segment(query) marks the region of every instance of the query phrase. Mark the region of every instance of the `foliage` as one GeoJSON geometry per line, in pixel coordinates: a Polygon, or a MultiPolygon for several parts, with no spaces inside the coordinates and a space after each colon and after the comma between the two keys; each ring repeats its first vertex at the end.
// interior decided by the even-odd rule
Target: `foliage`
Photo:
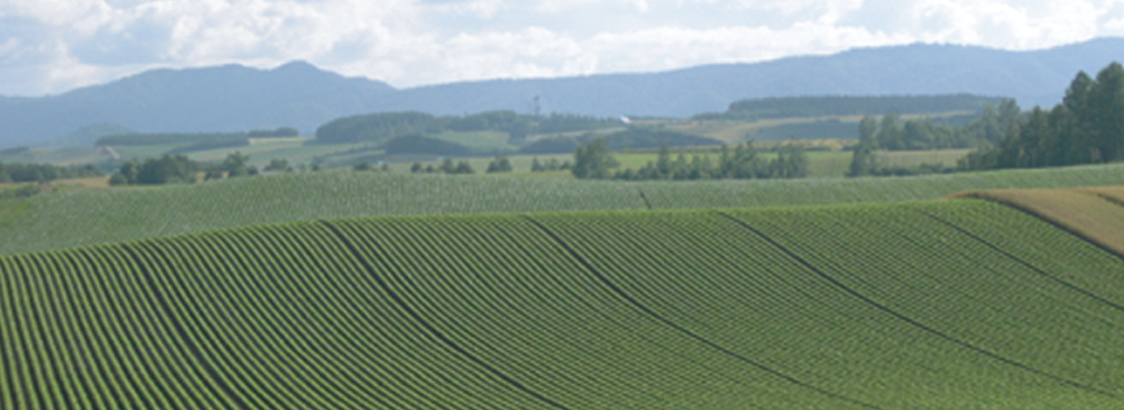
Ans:
{"type": "Polygon", "coordinates": [[[1095,79],[1083,72],[1079,73],[1071,83],[1062,103],[1049,110],[1036,107],[1012,126],[1007,128],[1002,140],[991,146],[985,146],[960,162],[960,168],[968,170],[1015,168],[1030,168],[1124,161],[1124,65],[1113,63],[1098,73],[1095,79]]]}
{"type": "Polygon", "coordinates": [[[755,119],[809,117],[897,114],[931,114],[961,111],[977,111],[988,105],[998,105],[1002,99],[968,94],[913,96],[909,95],[889,96],[818,96],[778,97],[742,100],[731,104],[725,113],[699,115],[698,119],[755,119]]]}
{"type": "Polygon", "coordinates": [[[501,155],[494,158],[489,164],[487,168],[486,173],[509,173],[513,171],[513,167],[510,161],[506,156],[501,155]]]}
{"type": "Polygon", "coordinates": [[[572,168],[570,161],[559,161],[555,158],[552,158],[544,162],[539,160],[537,157],[532,158],[531,171],[532,173],[541,172],[566,171],[572,168]]]}
{"type": "Polygon", "coordinates": [[[0,164],[0,183],[9,182],[47,182],[59,179],[81,178],[88,177],[102,176],[101,171],[91,164],[80,166],[66,167],[49,164],[21,163],[0,164]]]}
{"type": "Polygon", "coordinates": [[[233,178],[249,176],[250,174],[250,168],[247,166],[251,157],[241,154],[241,152],[236,152],[228,154],[221,165],[221,169],[226,172],[227,178],[233,178]]]}
{"type": "Polygon", "coordinates": [[[571,171],[576,178],[604,179],[610,176],[610,170],[620,165],[611,155],[609,145],[605,139],[597,138],[585,145],[579,147],[574,153],[574,165],[571,171]]]}
{"type": "Polygon", "coordinates": [[[528,136],[535,134],[581,131],[604,128],[615,125],[615,121],[608,119],[577,115],[561,114],[552,114],[548,116],[537,116],[523,115],[510,111],[489,111],[465,116],[443,116],[439,117],[419,112],[399,112],[379,113],[347,117],[334,120],[320,127],[316,133],[317,141],[323,143],[385,142],[395,138],[415,134],[423,135],[450,132],[496,131],[507,133],[514,142],[519,143],[528,136]]]}
{"type": "Polygon", "coordinates": [[[689,162],[684,153],[680,153],[672,162],[669,147],[661,147],[656,161],[649,163],[637,170],[627,169],[615,173],[613,178],[623,180],[693,180],[716,179],[757,179],[780,178],[789,179],[807,177],[810,163],[802,144],[792,141],[780,147],[776,158],[766,161],[758,157],[752,141],[735,146],[732,156],[728,146],[722,146],[717,165],[713,163],[708,155],[700,156],[695,154],[689,162]]]}

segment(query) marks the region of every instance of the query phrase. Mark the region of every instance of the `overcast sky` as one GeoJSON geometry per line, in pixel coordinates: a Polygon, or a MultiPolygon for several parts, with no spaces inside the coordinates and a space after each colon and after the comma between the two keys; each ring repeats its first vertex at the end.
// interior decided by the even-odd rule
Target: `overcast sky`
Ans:
{"type": "Polygon", "coordinates": [[[371,77],[398,87],[492,78],[545,77],[632,71],[657,71],[718,62],[752,62],[792,55],[832,53],[850,48],[920,42],[966,44],[1020,50],[1046,48],[1103,36],[1124,36],[1124,0],[828,0],[141,0],[0,0],[0,94],[30,96],[61,92],[80,86],[100,83],[155,67],[194,67],[233,63],[269,68],[297,58],[346,75],[371,77]]]}

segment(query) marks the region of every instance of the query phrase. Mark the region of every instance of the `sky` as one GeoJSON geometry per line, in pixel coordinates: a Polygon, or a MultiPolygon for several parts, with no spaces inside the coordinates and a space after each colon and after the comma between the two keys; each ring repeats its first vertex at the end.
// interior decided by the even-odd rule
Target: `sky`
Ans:
{"type": "Polygon", "coordinates": [[[36,96],[60,93],[78,87],[102,83],[150,69],[200,67],[235,63],[268,69],[293,60],[304,60],[330,71],[384,81],[398,88],[480,79],[574,76],[621,72],[654,72],[712,63],[757,62],[795,55],[828,54],[854,48],[918,43],[962,44],[1017,50],[1047,48],[1107,36],[1124,36],[1124,0],[825,0],[177,0],[0,0],[0,96],[36,96]]]}

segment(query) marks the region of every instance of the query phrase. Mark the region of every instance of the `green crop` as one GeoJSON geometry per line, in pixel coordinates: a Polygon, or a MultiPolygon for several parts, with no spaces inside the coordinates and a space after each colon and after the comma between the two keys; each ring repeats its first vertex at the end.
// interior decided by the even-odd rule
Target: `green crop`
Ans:
{"type": "Polygon", "coordinates": [[[250,227],[66,250],[0,257],[0,408],[157,408],[622,409],[923,408],[1116,409],[1124,405],[1124,259],[1020,212],[984,201],[957,200],[884,205],[853,205],[783,209],[744,209],[353,218],[250,227]]]}
{"type": "Polygon", "coordinates": [[[1052,188],[1124,184],[1124,165],[1111,165],[1040,170],[1024,170],[903,178],[673,182],[621,182],[455,176],[411,175],[339,172],[298,173],[156,188],[92,190],[38,196],[0,218],[0,254],[11,254],[167,236],[234,227],[317,219],[385,215],[415,215],[606,210],[670,209],[776,206],[901,201],[934,199],[965,190],[1003,188],[1052,188]]]}

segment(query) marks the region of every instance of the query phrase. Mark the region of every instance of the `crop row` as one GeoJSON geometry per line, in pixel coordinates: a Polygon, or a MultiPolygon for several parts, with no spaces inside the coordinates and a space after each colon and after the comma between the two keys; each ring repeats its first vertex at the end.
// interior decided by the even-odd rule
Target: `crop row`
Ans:
{"type": "Polygon", "coordinates": [[[828,408],[1119,408],[1124,394],[1124,310],[1120,306],[1124,260],[1021,213],[977,200],[803,209],[404,217],[351,219],[244,228],[195,235],[0,258],[0,408],[292,408],[495,409],[828,408]]]}
{"type": "Polygon", "coordinates": [[[157,188],[79,191],[33,198],[28,209],[9,217],[8,223],[0,224],[0,254],[12,254],[168,236],[242,226],[332,218],[386,215],[419,215],[610,210],[669,209],[776,206],[900,201],[934,199],[969,189],[1012,188],[1046,188],[1124,184],[1124,164],[1040,170],[1023,170],[902,178],[663,182],[615,182],[528,178],[464,177],[338,172],[299,173],[157,188]]]}

